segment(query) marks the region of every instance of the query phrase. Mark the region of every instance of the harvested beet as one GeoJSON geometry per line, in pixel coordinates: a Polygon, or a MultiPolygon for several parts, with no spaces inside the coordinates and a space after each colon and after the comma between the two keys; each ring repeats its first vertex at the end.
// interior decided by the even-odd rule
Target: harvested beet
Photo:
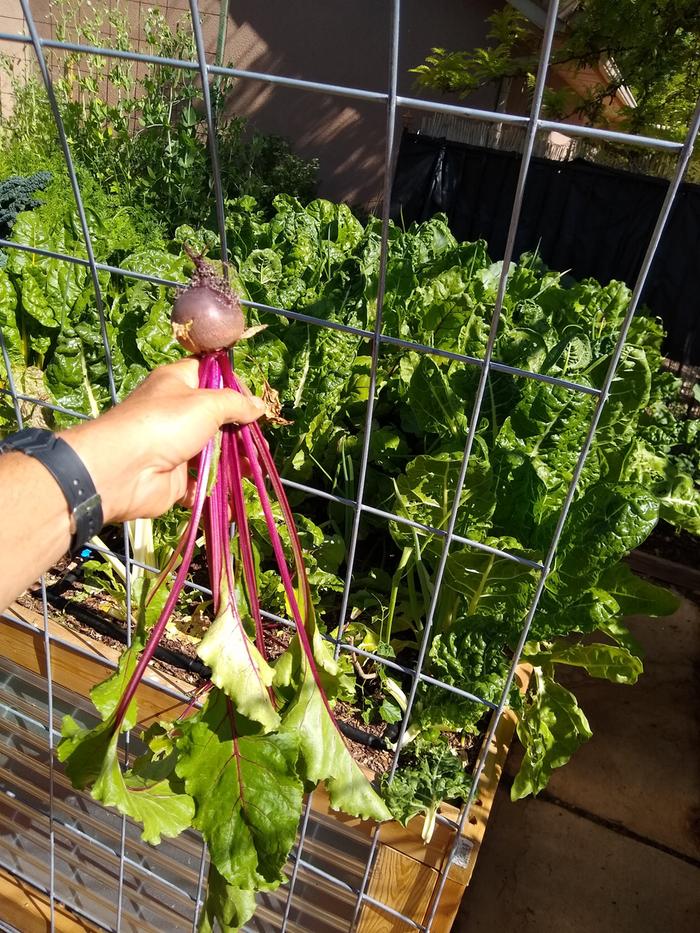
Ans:
{"type": "Polygon", "coordinates": [[[244,334],[245,325],[239,299],[224,279],[217,275],[201,256],[186,250],[196,267],[190,285],[179,293],[174,303],[171,319],[174,336],[187,351],[199,356],[231,348],[244,334]]]}

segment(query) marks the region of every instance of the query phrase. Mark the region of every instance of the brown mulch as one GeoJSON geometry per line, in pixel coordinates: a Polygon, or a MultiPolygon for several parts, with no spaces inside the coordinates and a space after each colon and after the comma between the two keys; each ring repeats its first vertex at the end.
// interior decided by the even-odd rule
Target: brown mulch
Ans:
{"type": "Polygon", "coordinates": [[[700,537],[683,530],[678,530],[664,521],[660,521],[655,528],[652,533],[642,545],[640,550],[691,568],[700,568],[700,537]]]}

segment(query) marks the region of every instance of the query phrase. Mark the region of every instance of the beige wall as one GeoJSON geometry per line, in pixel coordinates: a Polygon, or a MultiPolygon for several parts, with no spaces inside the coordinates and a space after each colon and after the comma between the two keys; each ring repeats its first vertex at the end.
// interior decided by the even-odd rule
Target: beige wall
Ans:
{"type": "MultiPolygon", "coordinates": [[[[391,0],[229,0],[228,38],[225,58],[239,68],[382,91],[387,87],[388,77],[391,0]]],[[[283,88],[245,79],[238,82],[229,102],[232,111],[247,116],[258,130],[288,137],[299,155],[320,160],[320,194],[330,198],[373,207],[381,195],[386,125],[384,105],[283,88]]],[[[419,97],[408,69],[420,63],[432,47],[469,48],[484,42],[486,31],[485,17],[495,8],[493,0],[403,0],[401,7],[399,93],[419,97]]],[[[153,4],[139,0],[122,0],[121,6],[128,10],[133,47],[144,51],[143,22],[148,9],[158,5],[171,23],[189,14],[189,0],[162,0],[153,4]]],[[[213,58],[218,24],[219,0],[199,0],[208,57],[213,58]]],[[[0,32],[24,32],[19,0],[0,0],[0,32]]],[[[48,0],[32,0],[32,7],[42,35],[53,35],[48,16],[48,0]]],[[[398,129],[405,125],[418,129],[423,114],[399,110],[398,129]]],[[[495,103],[492,89],[472,96],[468,103],[492,108],[495,103]]],[[[93,0],[94,5],[115,6],[117,0],[93,0]]],[[[7,84],[0,84],[4,105],[8,106],[7,84]]],[[[21,58],[22,51],[15,45],[10,51],[21,58]]]]}
{"type": "MultiPolygon", "coordinates": [[[[391,0],[297,0],[296,4],[283,0],[230,0],[229,40],[226,51],[239,68],[382,91],[388,87],[391,0]]],[[[257,128],[289,137],[301,155],[320,158],[321,193],[329,198],[373,205],[381,195],[386,129],[385,107],[381,104],[347,100],[326,95],[269,86],[248,80],[240,81],[233,96],[233,109],[250,116],[257,128]]],[[[404,0],[401,9],[399,94],[415,96],[414,77],[407,70],[421,62],[433,46],[470,47],[485,40],[484,18],[495,6],[486,0],[404,0]]],[[[417,115],[400,110],[397,125],[418,124],[417,115]]],[[[489,107],[494,104],[492,92],[473,99],[489,107]]]]}

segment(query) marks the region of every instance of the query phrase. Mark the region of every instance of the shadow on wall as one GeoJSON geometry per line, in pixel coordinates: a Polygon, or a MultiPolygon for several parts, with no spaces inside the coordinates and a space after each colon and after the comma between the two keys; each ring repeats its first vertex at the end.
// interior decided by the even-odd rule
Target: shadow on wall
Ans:
{"type": "MultiPolygon", "coordinates": [[[[322,5],[315,0],[296,0],[292,9],[287,0],[230,0],[225,60],[238,68],[384,92],[388,86],[391,0],[327,0],[322,5]]],[[[386,110],[382,102],[368,102],[287,88],[242,78],[228,99],[232,111],[250,118],[257,130],[287,137],[300,156],[320,159],[320,196],[373,209],[381,200],[385,152],[386,110]]],[[[399,94],[418,96],[409,68],[421,62],[433,46],[469,47],[484,41],[486,30],[484,20],[497,6],[487,0],[475,0],[466,5],[463,0],[403,0],[400,37],[399,94]]],[[[470,97],[469,104],[492,106],[491,93],[470,97]]],[[[396,128],[400,130],[410,115],[399,111],[396,128]]]]}

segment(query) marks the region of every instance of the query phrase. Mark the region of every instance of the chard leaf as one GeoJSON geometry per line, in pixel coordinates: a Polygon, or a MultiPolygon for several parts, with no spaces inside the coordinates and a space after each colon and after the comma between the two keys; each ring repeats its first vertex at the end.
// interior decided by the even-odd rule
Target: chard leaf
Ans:
{"type": "Polygon", "coordinates": [[[644,540],[652,530],[658,519],[658,504],[656,498],[645,489],[633,484],[613,484],[597,483],[573,504],[557,553],[556,570],[548,579],[548,588],[558,596],[571,599],[583,588],[596,583],[601,574],[644,540]]]}
{"type": "MultiPolygon", "coordinates": [[[[405,473],[396,480],[396,514],[441,530],[447,527],[463,457],[461,452],[418,456],[407,465],[405,473]]],[[[470,461],[467,478],[462,491],[456,529],[458,533],[473,532],[475,524],[487,521],[495,505],[495,499],[492,487],[492,472],[488,463],[482,458],[473,457],[470,461]]],[[[410,546],[413,541],[413,530],[406,525],[394,523],[390,526],[393,539],[402,546],[410,546]]]]}
{"type": "Polygon", "coordinates": [[[535,640],[546,640],[573,632],[588,633],[606,626],[620,613],[620,606],[612,594],[599,587],[593,587],[581,593],[573,602],[568,603],[545,591],[540,607],[534,618],[530,636],[535,640]]]}
{"type": "Polygon", "coordinates": [[[659,617],[673,614],[680,607],[680,598],[671,591],[635,575],[625,563],[619,563],[607,570],[600,579],[600,585],[611,594],[617,603],[622,616],[642,615],[649,617],[659,617]]]}
{"type": "Polygon", "coordinates": [[[54,329],[59,327],[61,323],[56,317],[54,310],[45,292],[39,283],[37,275],[26,274],[23,278],[22,285],[22,303],[23,311],[38,324],[47,329],[54,329]]]}
{"type": "Polygon", "coordinates": [[[409,406],[406,410],[406,416],[410,415],[410,420],[405,426],[410,430],[412,423],[416,423],[419,433],[423,431],[440,437],[461,439],[465,436],[468,424],[464,400],[453,390],[447,368],[428,355],[422,357],[412,376],[409,391],[409,406]]]}
{"type": "Polygon", "coordinates": [[[260,723],[266,732],[272,731],[279,723],[279,717],[273,706],[268,690],[272,683],[274,672],[248,637],[234,603],[223,598],[220,611],[197,648],[199,658],[211,668],[211,681],[232,699],[241,715],[260,723]]]}
{"type": "Polygon", "coordinates": [[[0,268],[0,325],[5,345],[12,367],[18,374],[24,369],[26,362],[20,333],[17,324],[16,314],[17,296],[11,281],[4,269],[0,268]]]}
{"type": "Polygon", "coordinates": [[[622,647],[626,648],[630,653],[640,658],[644,658],[644,652],[642,647],[627,628],[617,619],[612,619],[598,627],[600,631],[605,634],[622,647]]]}
{"type": "Polygon", "coordinates": [[[297,736],[287,733],[268,735],[261,734],[258,726],[237,715],[225,694],[213,689],[201,713],[181,725],[182,736],[176,741],[179,755],[176,771],[195,802],[194,826],[201,830],[208,844],[213,864],[229,885],[246,889],[258,889],[262,885],[280,883],[283,879],[282,870],[294,841],[302,805],[303,787],[296,773],[299,743],[297,736]]]}
{"type": "MultiPolygon", "coordinates": [[[[453,547],[449,553],[445,570],[445,586],[464,597],[469,615],[477,613],[507,620],[511,624],[517,623],[527,609],[535,582],[534,571],[509,559],[467,547],[453,547]]],[[[507,549],[515,553],[524,553],[516,540],[500,539],[496,542],[488,538],[485,543],[507,549]]]]}
{"type": "Polygon", "coordinates": [[[383,820],[392,818],[390,812],[371,786],[349,752],[316,684],[309,665],[304,661],[297,696],[283,718],[280,732],[298,736],[304,777],[309,783],[325,782],[332,808],[366,819],[383,820]]]}
{"type": "Polygon", "coordinates": [[[169,363],[183,355],[181,348],[173,334],[170,318],[171,301],[162,296],[154,302],[149,302],[150,307],[147,316],[142,324],[136,331],[136,344],[148,367],[152,368],[169,363]]]}
{"type": "Polygon", "coordinates": [[[511,799],[516,800],[531,794],[536,795],[546,786],[553,770],[567,763],[573,754],[592,734],[589,724],[574,695],[539,670],[535,669],[537,688],[535,695],[525,706],[517,727],[518,736],[525,749],[525,756],[511,790],[511,799]]]}
{"type": "Polygon", "coordinates": [[[392,781],[388,781],[385,774],[382,784],[382,792],[394,818],[406,826],[411,819],[420,814],[425,816],[422,832],[423,841],[429,842],[432,837],[439,808],[443,801],[465,798],[468,794],[472,783],[471,775],[466,772],[464,763],[452,750],[446,741],[435,743],[422,743],[408,755],[404,757],[392,781]]]}
{"type": "Polygon", "coordinates": [[[696,535],[700,535],[700,491],[689,474],[669,469],[665,483],[655,489],[659,499],[659,516],[674,525],[696,535]]]}
{"type": "Polygon", "coordinates": [[[563,643],[547,651],[528,655],[528,661],[536,666],[543,667],[554,664],[563,664],[583,668],[591,676],[609,680],[614,683],[631,684],[636,682],[643,669],[641,660],[624,647],[618,647],[605,644],[569,644],[563,643]]]}
{"type": "MultiPolygon", "coordinates": [[[[624,349],[612,384],[610,393],[603,409],[598,428],[603,437],[609,436],[619,444],[622,436],[633,434],[636,420],[635,416],[645,408],[649,402],[651,383],[651,373],[645,352],[642,348],[628,345],[624,349]]],[[[604,358],[595,365],[594,370],[602,374],[606,371],[609,360],[604,358]]]]}

